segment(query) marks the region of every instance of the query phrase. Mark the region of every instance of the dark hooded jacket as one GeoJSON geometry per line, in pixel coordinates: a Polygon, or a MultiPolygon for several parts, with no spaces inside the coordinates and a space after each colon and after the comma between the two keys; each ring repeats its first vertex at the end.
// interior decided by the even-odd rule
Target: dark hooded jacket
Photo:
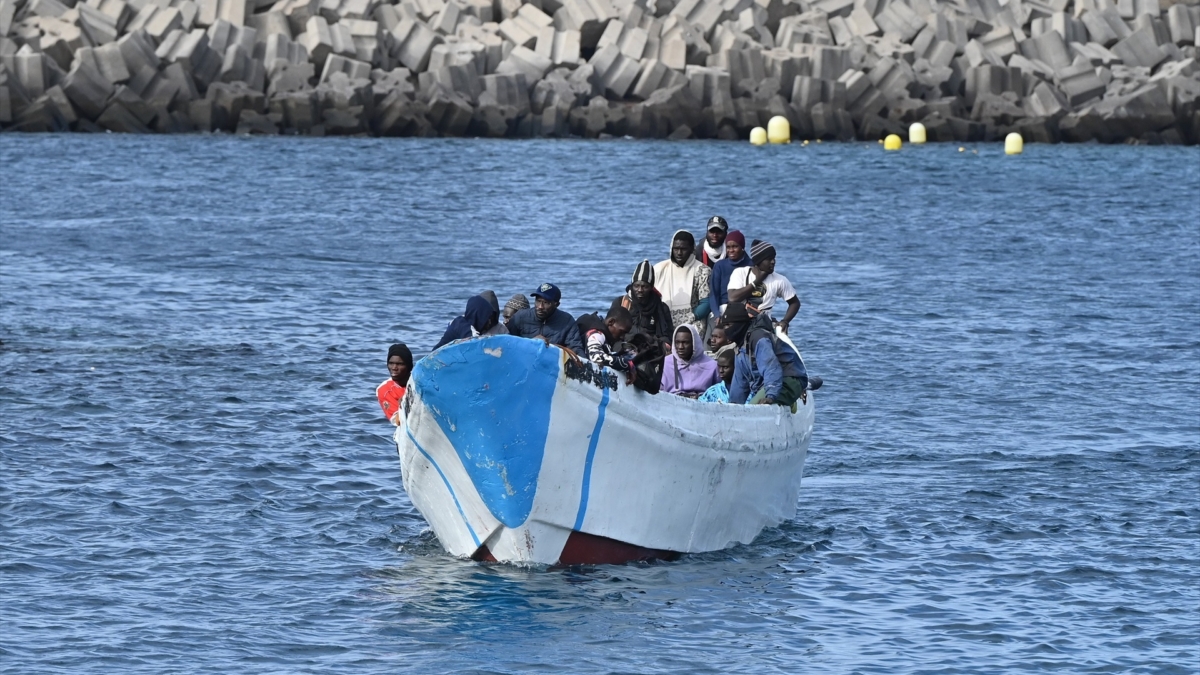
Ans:
{"type": "Polygon", "coordinates": [[[544,322],[538,318],[535,307],[519,310],[509,321],[508,328],[511,334],[527,338],[546,337],[550,343],[565,347],[580,355],[585,354],[585,350],[576,322],[570,314],[557,308],[544,322]]]}
{"type": "Polygon", "coordinates": [[[472,337],[483,333],[487,328],[488,323],[498,314],[487,299],[481,295],[477,295],[468,300],[464,314],[452,320],[441,339],[435,346],[435,350],[453,341],[472,337]]]}

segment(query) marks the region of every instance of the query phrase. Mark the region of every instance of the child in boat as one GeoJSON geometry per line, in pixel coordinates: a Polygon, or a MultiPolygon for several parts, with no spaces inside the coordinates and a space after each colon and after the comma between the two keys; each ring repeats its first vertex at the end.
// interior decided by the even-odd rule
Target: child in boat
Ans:
{"type": "Polygon", "coordinates": [[[404,395],[413,367],[413,360],[412,353],[404,343],[397,343],[390,346],[386,362],[391,377],[379,385],[376,390],[377,398],[385,416],[394,424],[399,424],[400,402],[404,395]]]}
{"type": "Polygon", "coordinates": [[[621,342],[632,326],[632,318],[628,310],[618,304],[614,304],[609,310],[605,318],[601,320],[597,313],[586,314],[577,319],[577,325],[586,347],[588,360],[597,365],[606,366],[625,373],[632,370],[632,353],[614,351],[617,344],[621,342]]]}
{"type": "Polygon", "coordinates": [[[714,327],[709,339],[709,349],[706,354],[715,359],[722,353],[729,351],[736,352],[737,345],[728,338],[725,326],[718,321],[718,325],[714,327]]]}
{"type": "Polygon", "coordinates": [[[704,392],[698,400],[705,402],[729,403],[729,387],[732,382],[735,370],[735,357],[736,353],[733,349],[720,352],[716,359],[720,381],[704,392]]]}
{"type": "Polygon", "coordinates": [[[674,334],[674,350],[665,358],[659,390],[691,398],[697,398],[718,381],[717,363],[705,354],[701,347],[703,343],[695,326],[691,322],[677,328],[674,334]]]}

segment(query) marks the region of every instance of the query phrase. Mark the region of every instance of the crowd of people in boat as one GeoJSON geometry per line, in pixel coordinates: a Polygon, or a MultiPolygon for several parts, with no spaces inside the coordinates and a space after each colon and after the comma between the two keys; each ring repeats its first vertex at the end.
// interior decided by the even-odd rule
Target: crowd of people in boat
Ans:
{"type": "MultiPolygon", "coordinates": [[[[433,350],[459,340],[502,334],[545,340],[593,363],[625,374],[629,382],[653,395],[661,392],[717,403],[794,405],[805,400],[809,382],[800,354],[775,331],[786,334],[801,305],[791,281],[775,270],[777,250],[767,241],[753,240],[748,248],[742,231],[731,230],[723,216],[709,218],[704,238],[698,243],[687,229],[673,233],[668,258],[652,265],[648,259],[636,265],[625,293],[613,301],[603,316],[595,312],[575,318],[560,308],[561,290],[553,283],[543,283],[531,294],[533,306],[523,293],[515,295],[501,308],[495,292],[486,291],[469,299],[463,314],[452,320],[433,350]]],[[[377,398],[386,417],[398,424],[400,404],[414,365],[411,350],[401,343],[391,345],[386,361],[391,377],[377,388],[377,398]]]]}

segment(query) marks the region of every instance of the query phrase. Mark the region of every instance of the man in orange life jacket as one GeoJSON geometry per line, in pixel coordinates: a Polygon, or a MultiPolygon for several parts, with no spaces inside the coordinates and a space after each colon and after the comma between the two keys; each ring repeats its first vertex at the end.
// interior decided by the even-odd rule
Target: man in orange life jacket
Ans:
{"type": "Polygon", "coordinates": [[[405,393],[413,367],[413,360],[412,353],[404,343],[395,343],[389,349],[387,359],[387,366],[391,377],[378,386],[376,392],[379,403],[384,414],[393,424],[399,425],[400,402],[405,393]]]}

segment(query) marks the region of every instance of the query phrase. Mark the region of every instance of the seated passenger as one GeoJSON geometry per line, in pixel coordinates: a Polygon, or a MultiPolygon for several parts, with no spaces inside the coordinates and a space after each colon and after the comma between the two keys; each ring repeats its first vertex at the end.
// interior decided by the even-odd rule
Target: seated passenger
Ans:
{"type": "Polygon", "coordinates": [[[498,319],[498,312],[493,311],[490,303],[481,295],[477,295],[468,300],[464,314],[452,320],[438,343],[434,346],[434,350],[453,341],[484,335],[494,326],[498,319]]]}
{"type": "Polygon", "coordinates": [[[390,346],[386,362],[391,377],[379,385],[376,390],[377,398],[385,416],[394,424],[399,425],[400,402],[405,393],[413,366],[413,357],[408,347],[402,343],[397,343],[390,346]]]}
{"type": "Polygon", "coordinates": [[[513,315],[523,309],[527,309],[531,306],[526,296],[522,294],[516,294],[507,301],[502,313],[503,323],[507,327],[513,315]]]}
{"type": "Polygon", "coordinates": [[[554,284],[544,283],[532,294],[535,299],[534,307],[518,311],[511,319],[508,326],[510,333],[520,337],[545,339],[547,343],[563,347],[577,354],[584,354],[584,347],[576,323],[570,314],[558,309],[562,293],[554,284]]]}
{"type": "Polygon", "coordinates": [[[708,389],[698,400],[705,402],[729,403],[729,387],[732,382],[735,370],[735,351],[727,350],[721,352],[716,359],[720,381],[708,389]]]}
{"type": "Polygon", "coordinates": [[[773,245],[763,241],[753,240],[749,255],[754,266],[734,269],[728,281],[728,296],[730,302],[745,301],[763,313],[770,314],[778,301],[786,302],[787,308],[782,319],[778,322],[784,333],[788,332],[790,321],[796,316],[801,304],[791,283],[784,275],[775,272],[776,262],[776,250],[773,245]]]}
{"type": "Polygon", "coordinates": [[[655,272],[648,260],[643,260],[635,269],[631,284],[627,288],[627,294],[620,298],[622,306],[629,310],[632,316],[632,335],[644,335],[655,342],[663,345],[665,351],[670,352],[674,326],[670,308],[662,299],[661,295],[655,287],[655,272]]]}
{"type": "Polygon", "coordinates": [[[594,364],[609,367],[626,373],[631,370],[635,354],[632,350],[622,351],[614,351],[631,328],[631,318],[627,309],[615,304],[608,312],[604,319],[600,319],[597,313],[586,314],[580,317],[576,323],[586,345],[588,359],[594,364]]]}
{"type": "Polygon", "coordinates": [[[727,352],[736,352],[737,345],[728,339],[725,327],[723,323],[718,322],[718,325],[713,328],[708,342],[709,346],[708,355],[715,359],[721,354],[727,352]]]}
{"type": "MultiPolygon", "coordinates": [[[[501,312],[495,292],[491,290],[484,290],[479,295],[487,300],[496,316],[499,317],[501,312]]],[[[492,327],[481,335],[488,336],[509,334],[504,321],[497,320],[492,327]]]]}
{"type": "Polygon", "coordinates": [[[730,402],[735,404],[756,403],[790,406],[804,395],[807,388],[807,375],[800,357],[791,347],[776,336],[770,317],[742,301],[729,304],[724,316],[728,336],[739,344],[733,380],[729,387],[730,402]]]}
{"type": "Polygon", "coordinates": [[[702,345],[698,331],[692,324],[688,323],[676,329],[673,352],[665,358],[661,377],[660,390],[689,398],[697,398],[719,380],[717,363],[696,347],[702,345]]]}

